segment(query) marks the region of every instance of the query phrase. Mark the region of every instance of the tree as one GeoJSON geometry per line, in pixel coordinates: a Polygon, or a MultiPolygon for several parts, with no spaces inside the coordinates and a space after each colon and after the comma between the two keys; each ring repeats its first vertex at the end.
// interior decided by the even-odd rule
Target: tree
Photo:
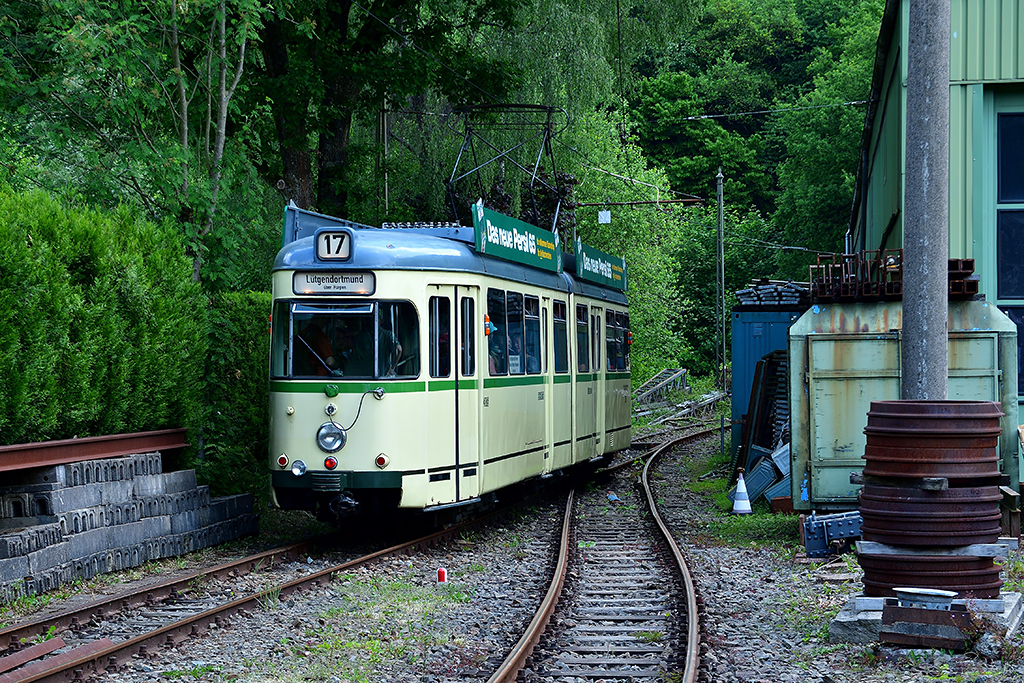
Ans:
{"type": "Polygon", "coordinates": [[[809,248],[811,252],[789,251],[780,260],[781,273],[801,280],[807,277],[806,266],[815,259],[813,251],[842,252],[843,236],[849,224],[865,110],[863,105],[832,106],[841,103],[867,100],[869,94],[877,33],[884,4],[884,0],[871,0],[858,5],[851,15],[838,24],[828,27],[832,48],[821,50],[808,69],[814,78],[814,89],[795,103],[804,110],[781,113],[773,125],[785,139],[786,158],[779,167],[781,191],[779,206],[774,218],[781,229],[785,243],[809,248]]]}
{"type": "Polygon", "coordinates": [[[208,239],[216,227],[217,211],[222,202],[228,156],[230,120],[242,80],[248,43],[259,29],[263,8],[258,0],[199,0],[186,4],[175,0],[159,3],[116,2],[82,3],[69,0],[49,0],[38,3],[16,3],[0,20],[0,96],[11,140],[40,154],[39,182],[52,190],[70,184],[93,201],[110,205],[124,200],[140,204],[152,218],[174,217],[182,228],[193,263],[193,278],[199,282],[208,239]],[[48,162],[60,165],[58,171],[45,171],[48,162]]]}
{"type": "Polygon", "coordinates": [[[359,116],[368,124],[384,108],[433,91],[442,93],[447,102],[456,104],[501,99],[518,77],[512,65],[488,59],[479,42],[478,28],[489,21],[504,27],[513,23],[515,5],[507,0],[426,1],[422,0],[377,0],[365,7],[349,1],[310,0],[292,3],[276,2],[260,34],[259,86],[251,93],[250,104],[267,104],[273,117],[274,135],[264,135],[260,156],[262,175],[299,206],[347,217],[350,195],[354,192],[359,149],[353,149],[353,126],[359,116]]]}

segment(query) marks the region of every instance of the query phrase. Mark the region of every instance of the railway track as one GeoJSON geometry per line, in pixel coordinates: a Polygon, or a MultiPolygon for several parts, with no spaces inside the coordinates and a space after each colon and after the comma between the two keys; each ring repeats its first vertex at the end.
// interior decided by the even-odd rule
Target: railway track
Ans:
{"type": "MultiPolygon", "coordinates": [[[[335,576],[385,557],[406,554],[441,543],[493,519],[494,515],[359,557],[350,557],[341,562],[307,561],[315,542],[287,546],[98,601],[65,612],[0,629],[0,648],[7,648],[6,656],[0,658],[0,683],[39,681],[81,681],[123,670],[126,663],[150,657],[163,648],[179,645],[186,639],[231,626],[235,619],[245,619],[268,602],[287,599],[290,594],[328,585],[335,576]]],[[[583,575],[572,577],[582,611],[572,619],[592,622],[617,621],[621,637],[616,653],[627,653],[647,661],[634,664],[620,663],[634,671],[662,671],[674,665],[680,643],[686,640],[687,629],[676,626],[677,616],[697,613],[679,602],[678,594],[656,590],[642,596],[640,583],[652,584],[649,572],[662,571],[665,561],[656,554],[660,542],[636,542],[634,529],[641,521],[639,499],[624,490],[622,503],[610,507],[604,493],[596,493],[578,509],[590,511],[584,518],[607,527],[585,526],[576,532],[585,566],[595,570],[594,582],[604,573],[604,597],[614,600],[603,607],[598,603],[602,589],[580,588],[583,575]],[[615,582],[633,581],[628,599],[612,595],[615,582]],[[601,619],[602,611],[614,609],[636,616],[627,620],[601,619]],[[663,616],[643,621],[639,617],[645,611],[663,616]],[[606,569],[598,570],[599,560],[607,562],[606,569]],[[596,514],[607,507],[610,515],[596,514]],[[670,625],[663,615],[673,615],[670,625]]],[[[579,659],[611,651],[607,643],[580,646],[575,654],[579,659]]],[[[633,466],[638,458],[630,456],[604,470],[610,472],[633,466]]],[[[701,437],[703,431],[658,447],[656,453],[678,442],[701,437]]],[[[591,664],[608,668],[608,655],[591,664]]],[[[582,667],[582,663],[565,660],[561,664],[582,667]]],[[[668,584],[667,574],[652,583],[668,584]]],[[[565,577],[565,562],[559,569],[565,577]]]]}
{"type": "Polygon", "coordinates": [[[40,681],[79,681],[120,671],[125,661],[147,657],[160,650],[217,629],[229,628],[235,619],[247,619],[252,612],[297,593],[329,584],[334,577],[383,558],[411,553],[443,543],[501,514],[496,514],[337,563],[310,560],[306,554],[314,542],[286,546],[93,603],[71,610],[0,630],[0,646],[7,645],[7,655],[0,658],[0,683],[32,683],[40,681]],[[286,573],[281,570],[284,564],[292,565],[286,573]]]}
{"type": "MultiPolygon", "coordinates": [[[[647,455],[638,492],[595,491],[570,494],[566,509],[558,560],[550,588],[529,627],[507,659],[491,677],[489,683],[560,681],[657,681],[672,673],[681,673],[680,682],[693,683],[698,678],[699,644],[696,594],[684,558],[659,515],[647,476],[652,463],[661,453],[708,434],[700,432],[662,443],[647,455]]],[[[631,465],[631,461],[618,464],[617,469],[631,465]]]]}

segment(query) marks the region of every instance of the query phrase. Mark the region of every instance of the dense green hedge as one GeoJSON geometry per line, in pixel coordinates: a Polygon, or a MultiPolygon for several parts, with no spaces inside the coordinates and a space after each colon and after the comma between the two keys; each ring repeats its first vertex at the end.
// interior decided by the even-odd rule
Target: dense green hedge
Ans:
{"type": "Polygon", "coordinates": [[[183,426],[197,428],[202,414],[202,376],[207,344],[206,300],[199,286],[191,281],[191,269],[177,231],[139,219],[126,209],[107,212],[65,206],[42,192],[17,193],[0,186],[0,439],[5,444],[183,426]]]}
{"type": "Polygon", "coordinates": [[[263,292],[219,294],[210,301],[209,351],[206,367],[207,402],[209,411],[205,425],[202,455],[197,467],[200,477],[216,495],[251,491],[260,499],[265,498],[267,487],[268,406],[269,318],[271,307],[271,294],[263,292]]]}

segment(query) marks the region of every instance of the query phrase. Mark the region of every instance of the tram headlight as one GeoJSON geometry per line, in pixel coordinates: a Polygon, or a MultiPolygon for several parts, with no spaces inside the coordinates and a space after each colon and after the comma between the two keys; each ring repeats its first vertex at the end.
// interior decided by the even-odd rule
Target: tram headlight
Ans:
{"type": "Polygon", "coordinates": [[[291,471],[296,477],[301,476],[305,473],[307,468],[305,463],[301,460],[295,460],[292,465],[291,471]]]}
{"type": "Polygon", "coordinates": [[[347,432],[339,425],[332,422],[326,422],[320,426],[317,433],[316,440],[320,449],[328,453],[333,453],[342,449],[345,445],[347,441],[347,432]]]}

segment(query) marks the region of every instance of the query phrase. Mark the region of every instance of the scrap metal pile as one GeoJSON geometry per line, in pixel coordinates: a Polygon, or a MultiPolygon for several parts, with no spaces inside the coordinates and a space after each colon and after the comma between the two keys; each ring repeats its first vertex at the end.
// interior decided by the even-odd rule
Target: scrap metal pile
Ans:
{"type": "MultiPolygon", "coordinates": [[[[868,251],[852,254],[822,254],[818,256],[817,263],[809,267],[811,301],[818,303],[902,299],[904,254],[902,249],[868,251]]],[[[974,259],[948,259],[948,292],[951,299],[970,297],[979,294],[979,278],[974,272],[974,259]]]]}
{"type": "Polygon", "coordinates": [[[790,496],[790,460],[789,455],[790,421],[788,381],[789,371],[788,351],[780,350],[765,355],[757,364],[741,442],[737,449],[730,473],[730,480],[735,483],[740,466],[744,469],[746,486],[751,502],[764,494],[770,503],[773,498],[786,498],[790,496]]]}
{"type": "Polygon", "coordinates": [[[685,420],[704,417],[713,412],[716,404],[727,396],[725,392],[717,391],[694,399],[680,400],[680,394],[689,394],[691,389],[687,381],[687,369],[669,368],[661,371],[633,391],[633,417],[650,417],[650,425],[660,425],[668,423],[678,423],[685,420]]]}

